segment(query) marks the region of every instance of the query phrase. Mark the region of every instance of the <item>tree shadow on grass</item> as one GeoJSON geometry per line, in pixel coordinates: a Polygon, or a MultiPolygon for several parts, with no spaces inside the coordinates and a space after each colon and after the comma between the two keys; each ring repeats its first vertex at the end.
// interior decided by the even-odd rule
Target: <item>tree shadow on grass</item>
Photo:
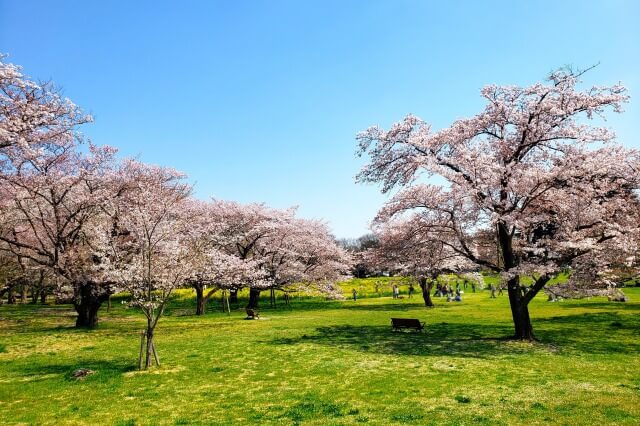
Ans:
{"type": "Polygon", "coordinates": [[[637,338],[640,320],[626,316],[622,318],[616,313],[598,313],[594,314],[573,315],[534,320],[533,327],[540,341],[535,343],[517,342],[510,339],[513,333],[511,324],[499,324],[441,323],[427,324],[425,332],[393,332],[390,326],[370,325],[366,326],[344,325],[328,326],[316,328],[315,334],[292,338],[278,338],[269,342],[278,345],[291,345],[309,343],[384,354],[435,356],[469,356],[477,358],[486,358],[498,355],[513,355],[531,353],[581,352],[591,354],[632,353],[640,353],[640,345],[637,338]]]}
{"type": "Polygon", "coordinates": [[[287,345],[309,343],[352,349],[383,354],[435,356],[464,356],[485,357],[504,352],[504,346],[508,339],[495,337],[509,335],[511,328],[503,325],[481,325],[450,323],[444,323],[428,324],[426,332],[392,331],[390,326],[355,326],[347,325],[320,327],[316,329],[316,334],[303,336],[296,338],[280,338],[272,340],[272,344],[287,345]]]}
{"type": "Polygon", "coordinates": [[[640,304],[636,303],[622,302],[591,301],[582,301],[578,302],[574,301],[571,303],[559,303],[561,309],[574,309],[578,308],[585,309],[592,309],[614,311],[640,311],[640,304]]]}
{"type": "Polygon", "coordinates": [[[389,303],[381,304],[346,304],[346,303],[339,307],[342,309],[357,311],[373,311],[380,312],[420,310],[421,308],[425,313],[429,308],[424,307],[424,304],[413,303],[409,304],[408,303],[404,304],[389,303]]]}
{"type": "Polygon", "coordinates": [[[621,315],[617,312],[600,312],[573,315],[549,317],[534,320],[534,330],[541,341],[552,344],[565,349],[593,354],[632,353],[640,353],[640,317],[633,315],[621,315]]]}

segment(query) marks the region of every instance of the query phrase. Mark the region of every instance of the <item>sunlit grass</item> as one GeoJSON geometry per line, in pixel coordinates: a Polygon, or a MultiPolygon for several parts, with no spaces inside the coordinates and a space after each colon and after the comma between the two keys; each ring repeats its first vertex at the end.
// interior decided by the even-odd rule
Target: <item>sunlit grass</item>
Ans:
{"type": "Polygon", "coordinates": [[[390,299],[392,279],[384,278],[382,297],[376,297],[371,279],[343,284],[346,296],[354,285],[363,298],[355,302],[295,297],[290,307],[269,308],[266,296],[262,303],[262,321],[245,321],[242,308],[227,315],[221,312],[218,299],[212,301],[207,316],[195,317],[192,291],[181,290],[158,327],[157,344],[163,366],[143,373],[135,370],[140,332],[145,324],[142,315],[114,300],[111,312],[102,309],[99,329],[87,331],[73,329],[73,314],[69,306],[0,306],[0,423],[97,424],[461,424],[636,424],[640,421],[640,367],[637,361],[640,350],[640,289],[627,289],[631,303],[609,303],[602,299],[549,303],[543,295],[532,302],[531,313],[540,343],[516,343],[504,338],[512,333],[507,296],[490,299],[488,291],[465,293],[462,304],[435,298],[436,308],[425,310],[417,294],[410,300],[402,283],[403,300],[390,299]],[[427,323],[426,333],[392,333],[388,320],[395,316],[419,318],[427,323]],[[80,381],[70,378],[76,368],[90,368],[96,373],[80,381]]]}

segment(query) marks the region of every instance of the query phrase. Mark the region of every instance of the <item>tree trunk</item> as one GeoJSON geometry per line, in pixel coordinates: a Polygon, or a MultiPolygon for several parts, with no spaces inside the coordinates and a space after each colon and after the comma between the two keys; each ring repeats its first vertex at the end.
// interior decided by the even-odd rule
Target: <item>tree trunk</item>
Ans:
{"type": "Polygon", "coordinates": [[[26,284],[23,283],[21,286],[20,293],[21,302],[22,304],[26,304],[27,302],[27,288],[26,284]]]}
{"type": "Polygon", "coordinates": [[[260,293],[262,291],[258,290],[260,289],[250,288],[249,301],[247,307],[248,308],[252,309],[256,309],[258,308],[260,293]]]}
{"type": "Polygon", "coordinates": [[[239,303],[238,300],[238,289],[232,288],[229,293],[229,303],[233,303],[235,304],[239,303]]]}
{"type": "Polygon", "coordinates": [[[12,285],[8,290],[7,295],[8,300],[7,303],[10,304],[14,304],[16,303],[16,299],[14,289],[12,285]]]}
{"type": "Polygon", "coordinates": [[[430,292],[432,288],[433,284],[433,282],[424,278],[420,278],[419,280],[419,284],[422,291],[422,296],[424,300],[426,308],[427,307],[433,307],[434,305],[431,299],[431,295],[430,292]]]}
{"type": "Polygon", "coordinates": [[[95,284],[90,282],[86,282],[84,283],[77,283],[75,287],[74,307],[78,315],[75,327],[78,328],[95,328],[98,323],[98,311],[103,302],[107,300],[109,296],[108,292],[99,293],[99,290],[95,288],[95,284]]]}
{"type": "Polygon", "coordinates": [[[203,315],[205,312],[205,308],[206,300],[204,297],[204,286],[201,284],[194,284],[193,286],[196,292],[196,315],[203,315]]]}
{"type": "Polygon", "coordinates": [[[520,340],[526,340],[531,341],[535,340],[535,336],[533,330],[529,314],[528,305],[529,304],[522,301],[511,303],[512,293],[513,292],[509,291],[512,315],[515,331],[514,338],[520,340]]]}
{"type": "Polygon", "coordinates": [[[44,271],[40,270],[39,275],[38,281],[37,285],[35,285],[31,286],[31,290],[32,304],[36,304],[41,293],[45,292],[44,285],[44,271]]]}
{"type": "Polygon", "coordinates": [[[81,304],[75,303],[74,304],[75,309],[78,314],[76,321],[75,328],[96,328],[98,321],[98,311],[100,307],[101,303],[97,303],[93,301],[83,301],[81,304]]]}
{"type": "Polygon", "coordinates": [[[149,322],[147,329],[146,336],[147,339],[146,344],[146,350],[144,368],[145,369],[149,368],[151,365],[153,353],[153,342],[154,330],[149,322]]]}
{"type": "Polygon", "coordinates": [[[271,307],[275,307],[276,306],[276,302],[275,289],[271,288],[270,291],[270,305],[271,307]]]}
{"type": "Polygon", "coordinates": [[[40,294],[40,302],[42,305],[46,305],[47,301],[47,290],[45,289],[43,289],[40,294]]]}
{"type": "MultiPolygon", "coordinates": [[[[535,339],[528,309],[528,301],[523,296],[520,286],[519,276],[515,276],[508,281],[507,285],[511,311],[514,325],[514,339],[531,341],[535,339]]],[[[498,238],[505,270],[509,270],[517,265],[517,260],[513,251],[512,242],[512,237],[504,223],[498,223],[498,238]]]]}

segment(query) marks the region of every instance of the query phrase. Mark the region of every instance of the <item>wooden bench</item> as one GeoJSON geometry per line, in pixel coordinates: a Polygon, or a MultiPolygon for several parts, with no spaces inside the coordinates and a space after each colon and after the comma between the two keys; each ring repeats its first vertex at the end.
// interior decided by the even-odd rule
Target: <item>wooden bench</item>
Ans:
{"type": "Polygon", "coordinates": [[[410,318],[391,318],[392,331],[397,331],[403,329],[414,329],[417,331],[421,331],[425,328],[425,323],[418,320],[420,319],[410,318]]]}
{"type": "Polygon", "coordinates": [[[258,311],[254,309],[246,308],[247,318],[245,319],[256,319],[260,318],[258,311]]]}

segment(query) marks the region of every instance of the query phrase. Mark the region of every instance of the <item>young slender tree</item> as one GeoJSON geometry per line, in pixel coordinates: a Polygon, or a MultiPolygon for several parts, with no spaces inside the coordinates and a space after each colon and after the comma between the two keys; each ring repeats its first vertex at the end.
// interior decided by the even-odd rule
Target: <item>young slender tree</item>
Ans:
{"type": "Polygon", "coordinates": [[[184,175],[172,169],[148,165],[130,160],[123,165],[121,175],[128,183],[128,189],[121,200],[118,217],[122,238],[113,240],[105,252],[105,258],[110,260],[110,271],[119,278],[121,285],[132,294],[131,305],[140,308],[146,317],[147,325],[144,337],[145,356],[141,368],[151,367],[153,355],[159,365],[154,339],[157,325],[175,288],[181,285],[188,276],[192,264],[187,242],[191,229],[186,200],[190,195],[191,187],[184,182],[184,175]]]}
{"type": "Polygon", "coordinates": [[[585,255],[604,250],[626,250],[636,239],[629,237],[638,230],[630,219],[638,186],[638,152],[624,148],[615,142],[614,132],[589,119],[600,118],[608,109],[619,113],[628,96],[624,87],[617,85],[579,90],[578,85],[582,72],[561,70],[551,74],[547,82],[525,87],[490,85],[480,91],[486,102],[484,110],[470,118],[457,120],[450,127],[434,132],[428,124],[411,114],[385,132],[380,127],[372,127],[359,135],[360,152],[371,159],[358,176],[359,182],[381,182],[384,193],[396,187],[400,189],[379,215],[386,218],[402,215],[411,210],[418,211],[424,222],[441,235],[440,240],[458,254],[479,265],[504,275],[507,283],[516,339],[534,339],[528,304],[553,276],[585,255]],[[481,231],[495,233],[500,257],[494,260],[481,257],[474,244],[474,237],[481,231]],[[418,177],[438,175],[446,181],[445,186],[419,184],[418,177]],[[527,274],[534,278],[533,285],[524,285],[520,278],[527,274]]]}

